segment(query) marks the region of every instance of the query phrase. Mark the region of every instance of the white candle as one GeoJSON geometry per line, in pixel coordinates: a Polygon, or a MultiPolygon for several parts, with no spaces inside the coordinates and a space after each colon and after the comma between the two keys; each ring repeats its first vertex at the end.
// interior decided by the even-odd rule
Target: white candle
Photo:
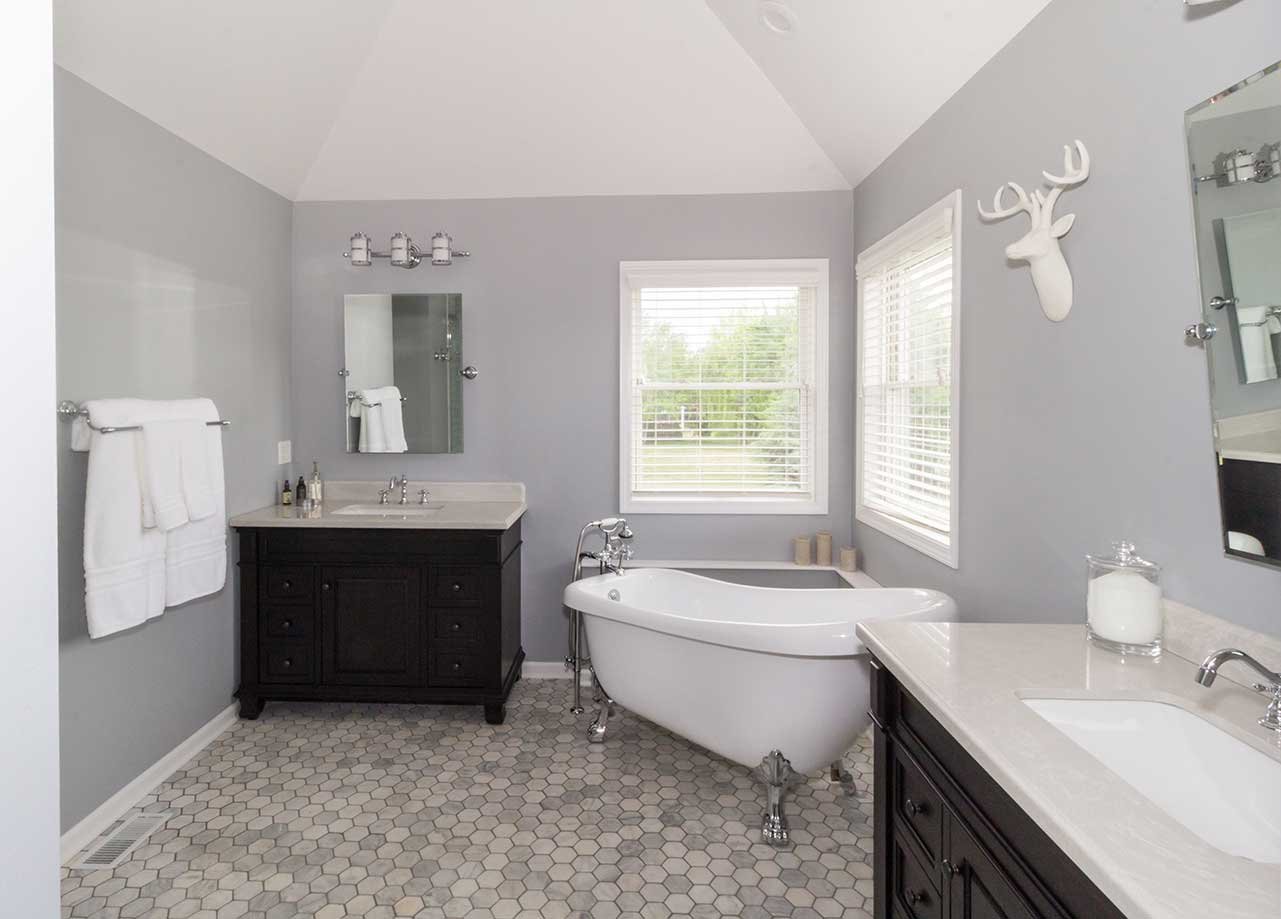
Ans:
{"type": "Polygon", "coordinates": [[[1089,581],[1087,592],[1087,616],[1091,630],[1100,638],[1125,644],[1148,645],[1162,636],[1162,593],[1160,587],[1137,572],[1118,570],[1089,581]]]}

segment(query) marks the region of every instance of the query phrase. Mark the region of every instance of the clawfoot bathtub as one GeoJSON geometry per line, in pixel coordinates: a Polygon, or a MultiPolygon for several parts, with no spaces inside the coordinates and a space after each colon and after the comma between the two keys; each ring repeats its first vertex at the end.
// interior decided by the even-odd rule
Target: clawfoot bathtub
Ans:
{"type": "Polygon", "coordinates": [[[564,603],[583,614],[593,670],[602,690],[602,709],[592,729],[594,740],[604,736],[610,704],[615,700],[630,710],[730,760],[758,770],[770,793],[763,828],[766,840],[780,846],[788,841],[780,800],[794,773],[805,774],[837,761],[869,725],[869,662],[855,629],[859,621],[889,618],[935,621],[956,619],[956,603],[943,593],[919,589],[774,589],[731,584],[672,569],[638,569],[574,581],[564,591],[564,603]]]}

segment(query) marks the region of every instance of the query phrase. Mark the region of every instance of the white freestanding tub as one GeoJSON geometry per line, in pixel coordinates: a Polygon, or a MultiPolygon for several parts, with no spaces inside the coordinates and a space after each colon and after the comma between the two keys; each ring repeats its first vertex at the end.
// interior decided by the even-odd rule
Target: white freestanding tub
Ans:
{"type": "Polygon", "coordinates": [[[956,605],[948,595],[925,589],[777,589],[732,584],[673,569],[635,569],[620,575],[610,573],[573,582],[564,590],[564,604],[583,613],[592,667],[607,695],[627,709],[748,768],[764,763],[766,783],[782,787],[787,776],[770,778],[770,758],[788,761],[797,772],[806,773],[839,760],[869,723],[869,663],[865,648],[854,632],[857,622],[888,618],[934,621],[956,619],[956,605]]]}

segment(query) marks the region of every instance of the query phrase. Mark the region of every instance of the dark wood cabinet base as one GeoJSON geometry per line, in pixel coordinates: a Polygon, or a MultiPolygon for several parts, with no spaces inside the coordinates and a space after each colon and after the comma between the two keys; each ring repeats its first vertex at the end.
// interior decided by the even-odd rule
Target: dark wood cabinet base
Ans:
{"type": "Polygon", "coordinates": [[[872,712],[874,723],[874,905],[876,919],[1122,919],[1123,915],[1041,829],[879,661],[872,660],[872,712]]]}
{"type": "Polygon", "coordinates": [[[503,724],[506,700],[519,675],[524,656],[520,631],[521,542],[519,521],[506,531],[488,531],[249,528],[240,530],[240,717],[256,720],[267,701],[330,701],[476,705],[490,724],[503,724]]]}

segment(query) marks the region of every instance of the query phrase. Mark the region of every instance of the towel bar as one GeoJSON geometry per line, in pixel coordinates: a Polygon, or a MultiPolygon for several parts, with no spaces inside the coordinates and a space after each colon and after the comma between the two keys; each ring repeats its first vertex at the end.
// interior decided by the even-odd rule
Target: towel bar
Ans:
{"type": "MultiPolygon", "coordinates": [[[[347,399],[349,403],[359,401],[359,404],[365,407],[378,407],[383,403],[368,403],[361,400],[355,391],[349,391],[347,394],[347,399]]],[[[403,394],[400,398],[401,403],[407,403],[408,399],[403,394]]]]}
{"type": "MultiPolygon", "coordinates": [[[[141,430],[141,425],[125,426],[95,426],[89,419],[89,412],[75,403],[65,399],[57,406],[57,414],[62,421],[69,423],[78,417],[86,418],[86,424],[94,431],[105,434],[141,430]]],[[[206,422],[207,426],[228,427],[232,422],[225,420],[206,422]]]]}

